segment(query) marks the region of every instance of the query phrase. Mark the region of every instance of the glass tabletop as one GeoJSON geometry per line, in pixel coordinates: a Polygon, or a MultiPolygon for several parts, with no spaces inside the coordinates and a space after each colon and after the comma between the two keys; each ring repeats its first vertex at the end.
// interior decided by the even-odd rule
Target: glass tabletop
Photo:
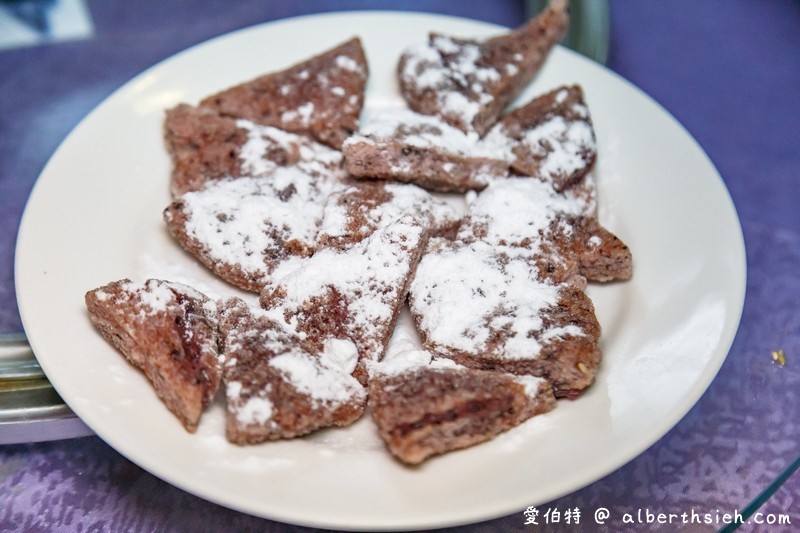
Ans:
{"type": "MultiPolygon", "coordinates": [[[[693,531],[724,529],[724,515],[739,513],[750,522],[743,530],[760,530],[755,521],[773,517],[779,530],[792,527],[778,522],[784,516],[799,525],[800,412],[799,313],[800,216],[795,207],[800,196],[791,182],[800,166],[794,117],[800,116],[800,105],[791,88],[800,86],[796,52],[800,47],[798,3],[642,2],[619,0],[598,11],[603,2],[573,2],[573,11],[590,30],[571,35],[569,43],[643,89],[680,120],[710,156],[723,177],[739,213],[747,249],[748,284],[741,325],[726,362],[704,396],[674,429],[634,460],[595,483],[549,503],[470,527],[480,529],[537,527],[530,520],[549,530],[639,530],[643,523],[659,527],[658,516],[687,515],[690,523],[672,522],[693,531]],[[737,38],[747,27],[749,40],[737,38]]],[[[510,1],[488,3],[347,1],[304,3],[241,1],[234,8],[224,0],[165,3],[60,1],[39,3],[29,12],[25,2],[0,2],[0,195],[0,334],[22,332],[14,294],[13,255],[16,232],[28,194],[43,166],[69,131],[109,94],[143,69],[196,43],[251,24],[308,13],[348,9],[411,9],[466,17],[517,27],[539,3],[510,1]],[[72,20],[71,25],[53,22],[42,31],[41,20],[59,13],[72,20]],[[19,38],[16,45],[2,41],[12,34],[19,38]]],[[[75,529],[100,524],[112,530],[183,530],[252,529],[297,530],[217,506],[173,487],[125,459],[96,436],[48,442],[0,445],[0,530],[65,527],[75,529]]],[[[72,425],[65,436],[79,435],[87,429],[72,425]]]]}

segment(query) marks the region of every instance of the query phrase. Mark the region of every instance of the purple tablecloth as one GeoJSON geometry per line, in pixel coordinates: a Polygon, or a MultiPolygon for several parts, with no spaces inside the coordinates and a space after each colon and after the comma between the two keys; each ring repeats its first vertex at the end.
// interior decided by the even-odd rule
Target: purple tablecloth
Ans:
{"type": "MultiPolygon", "coordinates": [[[[718,0],[658,2],[619,0],[611,2],[611,49],[608,66],[650,94],[683,123],[705,149],[725,180],[741,219],[747,248],[748,285],[741,326],[726,363],[704,397],[672,431],[632,462],[590,486],[538,508],[540,527],[568,530],[641,530],[644,526],[623,524],[623,513],[723,513],[739,512],[762,495],[768,500],[758,512],[788,515],[793,525],[774,526],[770,531],[800,529],[800,474],[779,477],[800,455],[800,278],[800,209],[800,194],[793,184],[800,176],[800,2],[789,0],[763,2],[718,0]],[[594,524],[593,513],[602,506],[612,514],[604,527],[594,524]],[[566,523],[565,510],[581,509],[580,525],[566,523]],[[544,526],[547,509],[559,509],[561,521],[544,526]],[[775,364],[769,354],[783,348],[787,364],[775,364]]],[[[190,45],[243,26],[299,14],[347,8],[384,8],[415,9],[470,17],[513,26],[524,21],[523,3],[509,1],[472,3],[436,1],[409,2],[327,1],[301,3],[244,1],[231,4],[223,0],[164,3],[152,0],[132,2],[88,2],[96,33],[88,40],[0,51],[0,332],[21,329],[14,301],[12,269],[15,234],[27,195],[44,163],[71,128],[107,95],[142,69],[190,45]]],[[[292,531],[301,529],[243,515],[196,498],[144,472],[94,436],[69,441],[0,447],[0,531],[42,530],[181,531],[260,530],[292,531]]],[[[521,511],[515,515],[470,527],[486,531],[529,528],[521,511]]],[[[703,531],[719,529],[723,524],[671,524],[655,529],[703,531]]],[[[750,524],[743,531],[759,531],[761,526],[750,524]]]]}

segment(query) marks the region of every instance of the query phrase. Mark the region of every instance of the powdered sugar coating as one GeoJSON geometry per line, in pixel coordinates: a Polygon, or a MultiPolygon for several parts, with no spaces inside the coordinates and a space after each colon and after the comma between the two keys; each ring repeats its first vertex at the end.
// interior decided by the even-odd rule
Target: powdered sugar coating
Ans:
{"type": "Polygon", "coordinates": [[[370,360],[380,359],[403,298],[406,281],[414,266],[425,240],[425,226],[412,216],[406,215],[375,232],[368,238],[343,251],[329,248],[321,250],[284,278],[277,285],[265,287],[261,299],[262,305],[281,317],[292,328],[308,333],[310,317],[322,313],[326,315],[332,312],[312,305],[315,299],[328,299],[333,292],[342,303],[344,310],[343,323],[339,324],[358,348],[360,358],[370,360]]]}
{"type": "Polygon", "coordinates": [[[344,142],[343,149],[349,172],[356,176],[373,179],[392,179],[416,184],[429,189],[444,192],[461,192],[471,189],[483,189],[488,183],[507,177],[511,155],[509,144],[495,145],[482,141],[475,132],[466,133],[449,125],[437,117],[420,114],[405,109],[386,112],[377,116],[344,142]]]}
{"type": "MultiPolygon", "coordinates": [[[[540,280],[526,257],[498,253],[493,245],[481,241],[465,244],[436,241],[429,246],[429,252],[422,259],[411,287],[410,305],[419,327],[430,344],[469,354],[492,353],[505,359],[531,359],[538,355],[542,346],[540,340],[550,329],[543,320],[543,314],[556,305],[559,298],[559,286],[540,280]]],[[[570,334],[581,335],[583,331],[565,330],[552,335],[570,334]]]]}
{"type": "Polygon", "coordinates": [[[428,42],[415,45],[407,49],[403,55],[402,65],[399,73],[401,82],[415,93],[430,91],[435,93],[443,116],[456,117],[458,127],[467,131],[471,129],[473,122],[483,106],[494,99],[492,88],[501,80],[501,75],[494,67],[481,64],[482,49],[479,41],[457,40],[441,35],[431,35],[428,42]]]}
{"type": "MultiPolygon", "coordinates": [[[[261,392],[265,396],[251,396],[241,405],[235,408],[236,417],[242,424],[255,424],[264,425],[270,423],[274,409],[272,402],[268,398],[268,389],[261,392]]],[[[228,384],[226,393],[230,401],[238,397],[238,391],[241,387],[241,383],[237,382],[233,382],[228,384]],[[230,392],[235,390],[237,392],[230,392]]]]}
{"type": "Polygon", "coordinates": [[[482,142],[476,132],[465,132],[448,124],[438,117],[416,113],[408,109],[398,109],[380,113],[360,128],[358,132],[345,141],[344,147],[357,143],[380,144],[388,142],[397,142],[417,148],[432,149],[459,156],[480,157],[495,159],[510,159],[508,151],[509,144],[489,144],[482,142]]]}
{"type": "Polygon", "coordinates": [[[371,375],[379,375],[383,377],[394,376],[424,368],[433,368],[437,369],[450,368],[464,368],[448,358],[437,358],[429,351],[418,347],[417,343],[408,338],[404,338],[397,343],[394,348],[388,352],[380,362],[373,362],[369,369],[371,375]]]}
{"type": "Polygon", "coordinates": [[[293,165],[304,172],[313,176],[323,176],[327,178],[338,178],[344,175],[342,168],[343,157],[340,152],[312,140],[307,136],[291,133],[274,127],[258,125],[248,120],[240,119],[236,121],[237,127],[247,130],[247,140],[240,150],[241,170],[242,176],[257,177],[272,174],[278,167],[293,165]],[[284,161],[277,161],[270,154],[280,153],[284,161]]]}
{"type": "MultiPolygon", "coordinates": [[[[269,365],[283,374],[289,383],[299,392],[308,396],[318,402],[343,403],[355,400],[362,401],[365,397],[365,391],[361,384],[350,374],[355,367],[355,357],[350,372],[346,371],[337,360],[331,358],[327,351],[323,351],[319,356],[311,356],[307,353],[297,352],[288,352],[275,357],[269,360],[269,365]]],[[[349,343],[352,348],[349,353],[357,353],[354,345],[349,341],[336,339],[336,343],[349,343]]],[[[326,344],[331,345],[330,339],[326,344]]]]}
{"type": "Polygon", "coordinates": [[[448,203],[435,197],[422,188],[410,184],[388,183],[377,182],[353,185],[333,194],[329,199],[325,207],[318,242],[333,244],[348,244],[362,239],[407,213],[414,214],[434,232],[443,231],[456,225],[460,219],[458,212],[448,203]]]}
{"type": "Polygon", "coordinates": [[[216,312],[214,302],[198,291],[185,285],[158,279],[150,279],[141,284],[127,279],[108,285],[106,290],[101,289],[94,291],[94,295],[97,300],[104,303],[110,300],[117,306],[133,306],[140,320],[145,320],[149,317],[161,313],[174,312],[181,304],[178,294],[193,299],[210,316],[215,316],[216,312]]]}
{"type": "Polygon", "coordinates": [[[185,217],[182,227],[176,229],[182,231],[193,246],[199,247],[200,258],[214,271],[232,267],[252,280],[253,285],[260,287],[283,262],[309,255],[313,247],[322,215],[325,198],[339,185],[337,181],[315,177],[295,167],[279,167],[270,175],[258,178],[241,178],[220,180],[212,183],[202,190],[184,194],[164,213],[169,226],[175,223],[177,216],[185,217]]]}
{"type": "MultiPolygon", "coordinates": [[[[506,180],[492,184],[483,191],[470,203],[467,215],[459,233],[459,238],[465,241],[474,240],[476,233],[481,240],[499,246],[524,246],[528,255],[534,255],[539,251],[540,245],[554,221],[561,220],[569,216],[578,216],[584,213],[584,205],[574,198],[554,191],[549,184],[535,179],[517,178],[506,180]]],[[[559,229],[567,233],[571,230],[565,225],[559,229]]]]}
{"type": "Polygon", "coordinates": [[[353,374],[358,360],[358,352],[357,347],[348,339],[328,338],[324,343],[322,353],[331,363],[339,368],[347,374],[353,374]]]}
{"type": "Polygon", "coordinates": [[[220,302],[222,346],[227,358],[224,368],[228,416],[227,433],[230,440],[242,444],[278,438],[288,438],[305,434],[318,428],[333,425],[348,425],[361,415],[366,399],[366,390],[351,374],[356,356],[355,346],[347,339],[327,339],[321,351],[311,350],[295,332],[275,321],[264,310],[249,307],[243,300],[233,298],[220,302]]]}
{"type": "Polygon", "coordinates": [[[522,141],[528,148],[534,156],[541,158],[539,169],[542,176],[548,180],[552,180],[558,176],[571,174],[585,166],[585,162],[582,154],[596,149],[593,130],[586,122],[580,121],[567,122],[563,117],[556,116],[532,129],[526,132],[522,141]]]}
{"type": "Polygon", "coordinates": [[[577,183],[591,168],[596,158],[596,140],[588,108],[584,103],[582,89],[578,86],[565,86],[540,96],[525,105],[510,112],[485,137],[486,141],[496,145],[507,145],[512,155],[509,161],[516,172],[538,178],[552,184],[557,191],[562,191],[577,183]]]}
{"type": "Polygon", "coordinates": [[[532,376],[515,376],[514,379],[517,383],[523,385],[526,395],[533,399],[537,397],[542,386],[546,382],[543,378],[532,376]]]}
{"type": "Polygon", "coordinates": [[[335,57],[335,63],[337,67],[341,69],[350,71],[355,72],[363,76],[365,74],[364,70],[360,64],[352,58],[348,56],[344,55],[339,55],[335,57]]]}
{"type": "Polygon", "coordinates": [[[296,109],[284,111],[281,115],[281,122],[295,126],[307,127],[311,122],[315,107],[313,102],[305,102],[296,108],[296,109]]]}
{"type": "Polygon", "coordinates": [[[166,283],[156,280],[149,280],[143,284],[139,284],[131,282],[125,282],[120,287],[124,292],[120,295],[129,298],[133,301],[137,301],[139,308],[139,313],[145,315],[152,315],[161,312],[166,312],[170,305],[177,305],[177,300],[173,292],[166,283]]]}

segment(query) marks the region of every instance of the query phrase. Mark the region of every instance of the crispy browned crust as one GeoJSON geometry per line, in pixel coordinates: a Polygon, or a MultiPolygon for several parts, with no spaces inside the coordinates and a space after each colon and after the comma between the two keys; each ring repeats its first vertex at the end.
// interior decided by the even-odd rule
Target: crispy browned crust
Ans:
{"type": "MultiPolygon", "coordinates": [[[[561,39],[565,33],[569,20],[569,9],[567,0],[553,0],[541,14],[520,27],[508,33],[483,41],[464,39],[451,39],[456,45],[475,44],[479,46],[478,66],[495,68],[500,74],[499,81],[489,85],[469,74],[450,78],[446,85],[437,88],[419,87],[413,77],[402,76],[408,56],[404,53],[398,66],[401,92],[411,108],[420,113],[440,116],[451,125],[465,131],[473,130],[482,135],[494,124],[503,108],[532,80],[544,63],[550,51],[561,39]],[[492,96],[491,100],[481,103],[479,111],[470,124],[465,124],[461,115],[449,112],[442,105],[438,95],[442,90],[459,92],[472,102],[478,103],[480,93],[471,88],[477,83],[492,96]],[[512,75],[504,67],[513,62],[519,67],[512,75]],[[512,61],[516,53],[522,56],[521,61],[512,61]]],[[[431,44],[439,34],[430,34],[431,44]]]]}
{"type": "MultiPolygon", "coordinates": [[[[568,172],[560,172],[547,178],[555,190],[560,192],[578,183],[588,173],[595,161],[597,155],[593,137],[593,125],[584,101],[582,89],[576,85],[558,88],[536,98],[524,106],[518,108],[505,115],[497,126],[515,143],[512,148],[515,158],[511,165],[514,170],[525,176],[541,177],[540,167],[547,154],[534,152],[528,144],[520,141],[529,130],[557,117],[561,117],[565,123],[584,123],[592,132],[592,141],[589,145],[581,147],[581,151],[577,156],[582,161],[582,165],[568,172]]],[[[559,142],[558,138],[547,142],[559,142]]]]}
{"type": "Polygon", "coordinates": [[[390,376],[375,375],[370,382],[369,407],[380,436],[392,454],[405,464],[418,464],[432,456],[463,448],[486,441],[536,415],[550,410],[556,405],[550,386],[542,381],[535,397],[528,396],[522,385],[507,374],[462,368],[423,368],[390,376]]]}
{"type": "Polygon", "coordinates": [[[247,119],[257,123],[276,127],[292,132],[309,134],[321,142],[338,149],[346,137],[357,129],[359,116],[363,105],[368,69],[365,55],[359,39],[353,38],[345,43],[282,71],[264,75],[205,98],[200,105],[212,108],[226,116],[247,119]],[[344,68],[337,64],[337,59],[342,55],[355,63],[356,69],[344,68]],[[310,103],[314,109],[309,111],[307,121],[297,110],[310,103]],[[341,89],[340,95],[330,90],[337,87],[341,89]]]}
{"type": "Polygon", "coordinates": [[[465,192],[469,190],[481,190],[487,186],[487,178],[507,175],[508,164],[500,158],[492,159],[485,157],[465,156],[449,153],[433,148],[422,148],[405,144],[397,139],[379,143],[349,142],[343,148],[348,171],[355,176],[372,179],[394,180],[414,184],[429,190],[441,192],[465,192]],[[403,168],[408,170],[397,170],[403,168]]]}
{"type": "Polygon", "coordinates": [[[308,394],[297,389],[283,373],[269,364],[271,359],[285,353],[302,354],[314,362],[317,351],[294,334],[289,332],[279,324],[263,316],[254,316],[242,300],[233,297],[219,304],[220,312],[220,341],[228,361],[224,367],[223,379],[227,389],[234,382],[238,384],[236,394],[227,394],[226,437],[230,442],[241,445],[301,436],[321,428],[334,426],[341,427],[350,425],[362,416],[366,403],[366,394],[355,395],[346,402],[316,401],[308,394]],[[253,398],[265,398],[271,404],[272,414],[266,422],[240,420],[236,411],[253,398]]]}
{"type": "Polygon", "coordinates": [[[221,372],[217,355],[216,316],[207,309],[208,298],[194,291],[184,290],[179,286],[158,280],[147,280],[145,287],[166,287],[173,296],[164,310],[153,311],[130,287],[135,286],[125,279],[86,292],[85,301],[91,321],[101,335],[124,355],[130,363],[142,370],[152,384],[157,395],[180,421],[187,431],[192,432],[196,430],[201,414],[212,400],[219,385],[221,372]]]}

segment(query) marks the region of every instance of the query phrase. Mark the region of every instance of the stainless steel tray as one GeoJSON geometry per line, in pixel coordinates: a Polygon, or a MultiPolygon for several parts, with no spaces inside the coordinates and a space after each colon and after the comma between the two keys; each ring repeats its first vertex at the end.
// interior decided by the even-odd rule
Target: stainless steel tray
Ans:
{"type": "Polygon", "coordinates": [[[92,431],[70,410],[50,384],[38,364],[23,334],[0,334],[0,445],[7,444],[36,442],[63,439],[91,435],[92,431]]]}

